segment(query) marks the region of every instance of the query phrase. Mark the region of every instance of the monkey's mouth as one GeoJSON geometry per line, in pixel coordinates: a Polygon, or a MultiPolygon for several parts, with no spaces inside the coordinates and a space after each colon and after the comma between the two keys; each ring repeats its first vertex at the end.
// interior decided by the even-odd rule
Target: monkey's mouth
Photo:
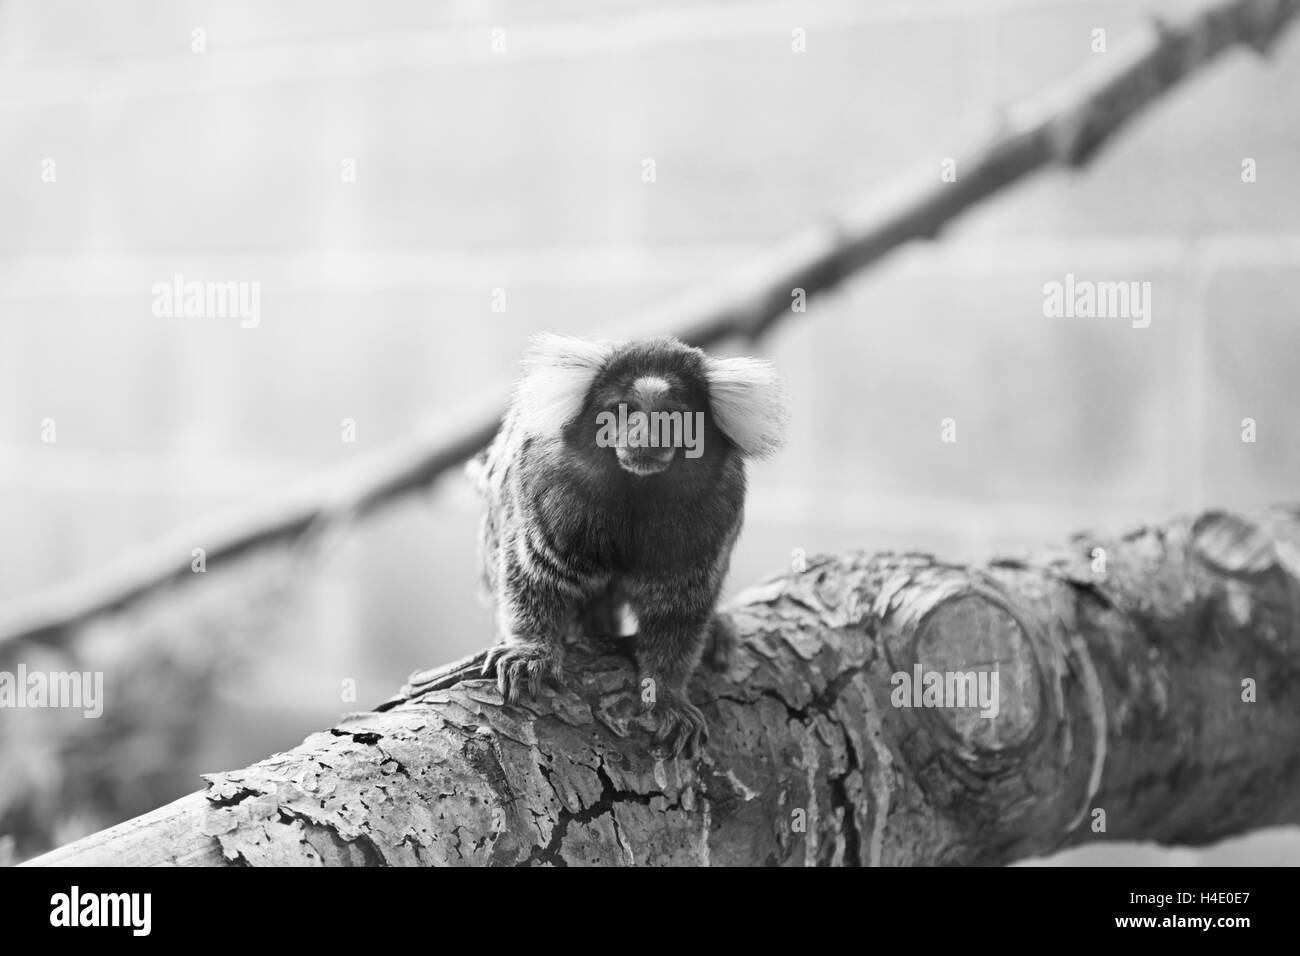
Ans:
{"type": "Polygon", "coordinates": [[[620,466],[629,473],[642,477],[658,474],[667,469],[674,458],[676,448],[642,448],[616,447],[616,454],[620,466]]]}

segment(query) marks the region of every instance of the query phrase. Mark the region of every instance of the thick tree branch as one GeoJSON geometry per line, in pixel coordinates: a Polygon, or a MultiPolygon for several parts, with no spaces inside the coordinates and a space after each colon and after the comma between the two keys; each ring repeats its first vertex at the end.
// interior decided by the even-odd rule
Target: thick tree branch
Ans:
{"type": "MultiPolygon", "coordinates": [[[[1079,73],[1008,110],[994,132],[959,155],[958,180],[943,183],[932,160],[883,189],[847,202],[830,221],[814,225],[715,283],[622,324],[625,334],[671,333],[705,348],[736,336],[757,339],[782,318],[791,316],[791,290],[803,289],[808,296],[828,290],[912,239],[935,237],[952,219],[1032,172],[1053,165],[1080,167],[1133,116],[1191,73],[1238,43],[1265,50],[1300,9],[1300,0],[1215,0],[1196,4],[1177,22],[1153,23],[1079,73]]],[[[486,445],[496,429],[501,411],[500,393],[494,393],[430,433],[384,450],[268,503],[241,508],[171,536],[94,573],[0,608],[0,646],[19,640],[60,641],[83,624],[190,577],[191,549],[200,541],[213,567],[260,547],[294,540],[309,530],[331,527],[371,512],[421,488],[486,445]]]]}
{"type": "Polygon", "coordinates": [[[1093,839],[1122,838],[1199,845],[1264,825],[1300,822],[1300,507],[1286,507],[1251,522],[1220,512],[1174,521],[1113,539],[1076,538],[1062,549],[969,570],[915,554],[818,558],[806,569],[748,589],[731,607],[744,643],[726,673],[700,672],[691,691],[709,717],[714,741],[696,762],[656,757],[639,722],[633,666],[619,651],[574,650],[569,690],[528,706],[504,706],[492,682],[477,678],[476,657],[418,676],[404,694],[248,769],[210,776],[208,790],[39,858],[33,863],[346,864],[1000,864],[1093,839]],[[1001,689],[995,718],[968,707],[898,707],[895,674],[996,671],[1001,689]]]}

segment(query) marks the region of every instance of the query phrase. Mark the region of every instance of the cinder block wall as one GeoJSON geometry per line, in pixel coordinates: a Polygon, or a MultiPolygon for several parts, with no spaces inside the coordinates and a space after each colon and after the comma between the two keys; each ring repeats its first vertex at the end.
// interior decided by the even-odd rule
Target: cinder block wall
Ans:
{"type": "MultiPolygon", "coordinates": [[[[229,503],[256,498],[404,435],[466,398],[505,385],[526,335],[538,329],[589,332],[704,280],[909,168],[955,159],[1006,105],[1092,62],[1096,28],[1112,50],[1150,14],[1179,4],[1083,0],[857,0],[812,3],[570,0],[543,4],[380,2],[47,4],[30,0],[0,7],[0,559],[0,600],[55,583],[229,503]],[[262,324],[154,317],[151,286],[180,272],[188,278],[261,282],[262,324]],[[341,419],[356,420],[357,442],[340,441],[341,419]],[[41,443],[43,420],[55,419],[58,442],[41,443]],[[806,53],[791,50],[794,30],[805,30],[806,53]]],[[[937,242],[907,250],[785,324],[766,345],[791,379],[795,437],[781,460],[754,469],[749,524],[733,567],[733,586],[788,566],[793,549],[920,548],[967,560],[1210,505],[1249,509],[1294,496],[1297,323],[1290,309],[1300,285],[1300,35],[1291,35],[1268,61],[1235,52],[1151,109],[1081,175],[1043,174],[964,218],[937,242]],[[1043,284],[1065,277],[1152,283],[1152,323],[1043,317],[1043,284]],[[957,444],[939,442],[940,421],[957,420],[957,444]],[[1258,441],[1241,442],[1241,419],[1256,419],[1258,441]],[[1255,160],[1257,182],[1241,181],[1245,159],[1255,160]]],[[[222,733],[200,759],[209,770],[286,746],[340,711],[339,680],[358,679],[361,703],[382,698],[409,671],[482,645],[489,618],[472,600],[474,500],[455,477],[349,536],[250,676],[229,687],[222,733]]]]}

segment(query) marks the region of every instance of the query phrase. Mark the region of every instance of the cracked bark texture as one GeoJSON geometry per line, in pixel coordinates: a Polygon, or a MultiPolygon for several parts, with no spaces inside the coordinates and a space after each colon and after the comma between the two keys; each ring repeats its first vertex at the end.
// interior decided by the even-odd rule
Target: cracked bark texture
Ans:
{"type": "Polygon", "coordinates": [[[700,669],[691,694],[709,718],[713,742],[699,760],[665,759],[652,752],[629,658],[620,649],[579,647],[570,652],[568,689],[525,706],[504,706],[493,682],[476,678],[479,656],[414,677],[403,694],[248,769],[209,776],[208,790],[34,860],[51,865],[109,863],[427,865],[843,865],[1000,864],[1090,840],[1116,838],[1199,845],[1261,826],[1300,820],[1300,507],[1275,508],[1253,521],[1217,511],[1108,539],[1079,535],[1062,548],[966,569],[919,554],[829,557],[745,591],[729,607],[743,641],[726,674],[700,669]],[[970,708],[894,707],[892,675],[924,671],[998,671],[1000,712],[989,719],[970,708]],[[1097,809],[1105,810],[1106,832],[1094,832],[1097,809]]]}

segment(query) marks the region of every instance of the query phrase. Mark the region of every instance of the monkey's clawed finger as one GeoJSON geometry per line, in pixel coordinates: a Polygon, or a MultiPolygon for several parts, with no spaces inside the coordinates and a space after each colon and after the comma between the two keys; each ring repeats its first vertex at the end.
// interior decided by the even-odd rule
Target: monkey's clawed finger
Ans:
{"type": "Polygon", "coordinates": [[[659,714],[659,726],[654,738],[656,745],[667,745],[672,757],[685,756],[691,760],[708,745],[708,732],[706,719],[701,711],[688,702],[677,702],[661,702],[657,707],[659,714]]]}
{"type": "Polygon", "coordinates": [[[525,691],[531,698],[540,696],[543,685],[548,684],[557,689],[563,688],[562,669],[559,661],[544,649],[526,645],[496,645],[489,652],[482,670],[483,676],[490,676],[495,671],[498,689],[508,703],[516,703],[525,691]]]}
{"type": "Polygon", "coordinates": [[[506,644],[497,644],[490,647],[485,655],[480,674],[484,677],[489,677],[496,673],[498,661],[510,646],[506,644]]]}

